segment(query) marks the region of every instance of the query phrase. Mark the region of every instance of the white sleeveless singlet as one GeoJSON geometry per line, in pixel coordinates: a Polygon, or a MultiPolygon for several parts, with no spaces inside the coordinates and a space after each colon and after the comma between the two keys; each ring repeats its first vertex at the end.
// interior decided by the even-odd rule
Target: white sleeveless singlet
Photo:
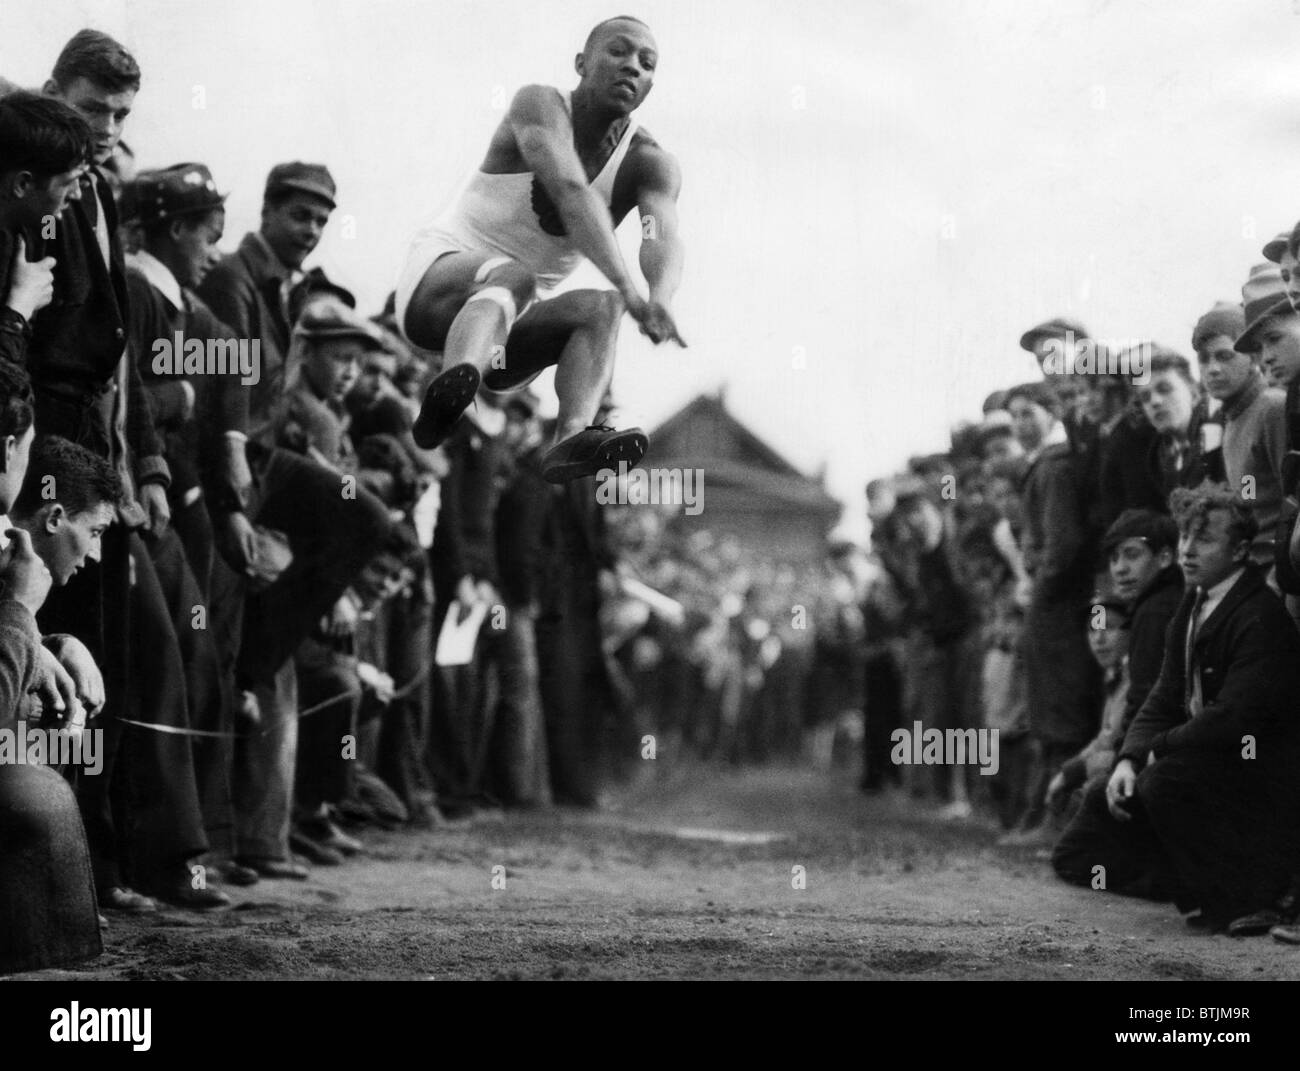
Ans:
{"type": "MultiPolygon", "coordinates": [[[[489,174],[477,169],[460,191],[451,206],[419,230],[412,241],[397,289],[396,302],[397,323],[404,328],[407,303],[430,265],[445,253],[459,251],[492,251],[520,262],[534,274],[540,289],[552,289],[575,270],[583,258],[570,237],[552,235],[543,229],[534,206],[534,173],[489,174]]],[[[612,202],[615,179],[639,124],[632,116],[619,142],[590,186],[607,206],[612,202]]],[[[557,91],[571,115],[571,95],[557,91]]],[[[556,209],[546,200],[552,214],[556,209]]]]}

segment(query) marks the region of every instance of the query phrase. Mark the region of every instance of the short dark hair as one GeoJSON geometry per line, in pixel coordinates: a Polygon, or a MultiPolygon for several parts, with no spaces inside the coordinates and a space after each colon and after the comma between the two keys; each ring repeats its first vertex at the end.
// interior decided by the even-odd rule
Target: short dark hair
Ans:
{"type": "Polygon", "coordinates": [[[1176,552],[1178,540],[1178,527],[1171,516],[1147,509],[1129,509],[1120,514],[1107,530],[1102,541],[1103,554],[1108,556],[1126,540],[1135,538],[1143,541],[1154,554],[1165,548],[1176,552]]]}
{"type": "Polygon", "coordinates": [[[57,99],[26,91],[19,91],[0,99],[0,169],[7,171],[29,171],[42,182],[90,161],[92,153],[92,133],[85,119],[76,111],[57,99]]]}
{"type": "Polygon", "coordinates": [[[1006,391],[1005,404],[1008,409],[1016,398],[1022,398],[1049,412],[1059,420],[1062,415],[1062,408],[1060,402],[1048,384],[1040,382],[1028,382],[1016,385],[1006,391]]]}
{"type": "Polygon", "coordinates": [[[80,514],[103,503],[116,507],[125,505],[126,495],[121,478],[109,462],[86,448],[58,436],[41,436],[33,443],[26,477],[12,510],[19,516],[33,516],[48,502],[58,502],[69,515],[80,514]],[[52,477],[54,498],[46,497],[47,477],[52,477]]]}
{"type": "Polygon", "coordinates": [[[1162,372],[1172,371],[1178,374],[1192,387],[1196,387],[1197,383],[1193,376],[1189,360],[1177,352],[1159,347],[1152,355],[1146,372],[1147,376],[1162,372]]]}
{"type": "Polygon", "coordinates": [[[635,17],[623,15],[605,19],[592,28],[583,46],[583,55],[589,54],[601,31],[615,22],[630,22],[635,23],[649,30],[650,28],[645,22],[635,17]]]}
{"type": "Polygon", "coordinates": [[[129,90],[139,91],[142,72],[132,55],[115,39],[99,31],[87,28],[77,32],[65,45],[56,62],[52,74],[53,81],[63,89],[80,76],[113,93],[129,90]]]}
{"type": "Polygon", "coordinates": [[[20,439],[34,423],[34,397],[29,375],[23,368],[6,361],[0,361],[0,437],[14,436],[20,439]]]}
{"type": "Polygon", "coordinates": [[[1252,505],[1229,488],[1207,482],[1195,488],[1178,488],[1170,495],[1170,507],[1180,533],[1189,532],[1194,525],[1204,522],[1210,512],[1221,510],[1229,514],[1229,533],[1235,543],[1243,541],[1251,543],[1258,533],[1259,524],[1252,505]]]}

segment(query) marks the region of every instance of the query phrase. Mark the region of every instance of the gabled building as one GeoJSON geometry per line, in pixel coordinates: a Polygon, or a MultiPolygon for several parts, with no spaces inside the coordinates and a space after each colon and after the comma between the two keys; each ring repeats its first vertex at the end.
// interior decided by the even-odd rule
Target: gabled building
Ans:
{"type": "Polygon", "coordinates": [[[679,515],[674,522],[688,531],[705,529],[717,537],[728,533],[744,546],[765,557],[814,563],[825,555],[828,534],[841,517],[842,505],[827,493],[823,481],[800,472],[735,418],[725,407],[723,394],[700,395],[650,433],[650,447],[641,467],[703,471],[703,510],[697,515],[679,515]]]}

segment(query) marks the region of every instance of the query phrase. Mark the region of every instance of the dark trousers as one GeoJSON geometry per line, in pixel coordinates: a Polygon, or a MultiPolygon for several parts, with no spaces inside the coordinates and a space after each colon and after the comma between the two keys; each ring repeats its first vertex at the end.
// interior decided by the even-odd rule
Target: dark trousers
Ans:
{"type": "Polygon", "coordinates": [[[391,525],[384,505],[369,492],[356,487],[345,497],[344,476],[303,457],[277,448],[257,461],[259,477],[249,515],[257,525],[283,532],[289,538],[294,560],[269,588],[246,596],[239,664],[240,674],[250,682],[267,682],[291,656],[366,563],[382,545],[391,525]]]}
{"type": "Polygon", "coordinates": [[[350,788],[350,771],[357,753],[357,715],[360,704],[359,680],[353,665],[313,637],[300,646],[301,657],[297,662],[298,695],[302,709],[311,712],[299,719],[295,780],[295,805],[301,811],[313,813],[324,803],[338,803],[346,797],[350,788]],[[352,737],[352,748],[345,752],[345,736],[352,737]]]}
{"type": "Polygon", "coordinates": [[[572,594],[562,606],[543,611],[536,624],[539,682],[544,714],[553,801],[590,807],[597,802],[602,774],[600,741],[602,716],[610,707],[609,685],[599,645],[600,637],[594,598],[582,598],[581,592],[572,594]]]}
{"type": "MultiPolygon", "coordinates": [[[[178,536],[167,530],[159,540],[150,536],[179,605],[174,619],[150,550],[140,538],[133,538],[131,549],[135,580],[132,590],[133,619],[131,717],[148,724],[184,729],[192,727],[187,684],[193,679],[202,704],[220,703],[220,697],[211,693],[217,682],[205,679],[205,664],[211,669],[210,648],[201,656],[202,638],[195,638],[193,611],[182,604],[199,598],[196,584],[188,571],[178,536]],[[183,652],[181,631],[195,661],[187,667],[183,652]]],[[[186,736],[127,725],[125,738],[130,757],[125,771],[131,782],[129,805],[133,811],[130,833],[133,880],[148,888],[159,878],[174,878],[189,858],[208,850],[192,754],[192,739],[186,736]]],[[[217,720],[205,706],[205,718],[217,720]]]]}
{"type": "MultiPolygon", "coordinates": [[[[492,642],[489,623],[485,620],[474,659],[465,666],[434,666],[432,685],[433,700],[426,754],[440,806],[454,807],[473,800],[483,793],[485,743],[490,726],[482,724],[479,715],[479,696],[483,681],[481,662],[483,644],[492,642]]],[[[432,633],[434,644],[443,626],[452,598],[440,592],[435,608],[432,633]]]]}
{"type": "Polygon", "coordinates": [[[546,752],[539,683],[534,623],[523,607],[509,607],[501,631],[485,648],[485,667],[491,687],[482,690],[482,707],[492,727],[488,741],[488,768],[494,793],[506,804],[525,805],[549,799],[549,786],[543,786],[546,775],[546,752]]]}
{"type": "Polygon", "coordinates": [[[1054,847],[1051,862],[1057,874],[1071,884],[1100,888],[1117,893],[1159,900],[1169,899],[1173,885],[1170,864],[1150,819],[1142,794],[1135,795],[1128,804],[1129,822],[1120,821],[1109,812],[1105,794],[1109,775],[1101,775],[1090,780],[1084,788],[1079,808],[1054,847]]]}
{"type": "Polygon", "coordinates": [[[123,729],[119,719],[126,711],[129,670],[128,650],[130,594],[130,533],[117,523],[103,533],[100,562],[89,562],[62,587],[52,588],[37,618],[42,634],[69,633],[85,643],[104,676],[106,703],[93,725],[103,730],[101,771],[93,776],[79,770],[72,777],[98,884],[102,887],[123,884],[118,859],[120,855],[112,791],[123,729]]]}
{"type": "Polygon", "coordinates": [[[377,622],[380,626],[377,645],[385,654],[384,665],[394,680],[396,689],[404,694],[392,701],[381,713],[377,747],[375,772],[396,794],[409,811],[415,812],[421,794],[429,792],[432,782],[421,762],[421,743],[427,735],[433,684],[433,606],[421,592],[417,591],[392,600],[378,612],[377,622]]]}
{"type": "Polygon", "coordinates": [[[901,769],[890,761],[891,733],[900,726],[902,711],[902,678],[893,654],[886,651],[868,657],[865,665],[863,759],[862,789],[873,791],[881,788],[887,779],[897,785],[901,782],[901,769]]]}
{"type": "Polygon", "coordinates": [[[248,512],[253,523],[285,533],[290,543],[294,561],[267,589],[254,593],[223,563],[214,563],[214,599],[224,663],[233,664],[234,694],[249,689],[257,698],[263,721],[257,730],[237,739],[233,776],[237,853],[251,857],[282,858],[286,856],[297,749],[297,680],[291,656],[386,538],[390,523],[384,505],[369,492],[346,485],[342,475],[289,451],[249,449],[256,484],[248,512]]]}
{"type": "MultiPolygon", "coordinates": [[[[232,681],[222,667],[218,651],[217,628],[210,604],[195,574],[180,531],[169,529],[161,538],[147,542],[178,641],[191,728],[202,731],[231,732],[234,724],[232,681]]],[[[194,737],[191,742],[195,780],[205,831],[211,848],[226,853],[232,849],[231,767],[234,741],[228,737],[194,737]]]]}

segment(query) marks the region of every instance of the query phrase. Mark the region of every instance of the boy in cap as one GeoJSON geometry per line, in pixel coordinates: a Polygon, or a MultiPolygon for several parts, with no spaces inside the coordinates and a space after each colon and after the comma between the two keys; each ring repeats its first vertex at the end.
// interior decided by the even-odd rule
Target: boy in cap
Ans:
{"type": "MultiPolygon", "coordinates": [[[[1300,315],[1295,310],[1279,273],[1268,272],[1265,265],[1253,270],[1242,294],[1247,294],[1246,327],[1233,346],[1239,351],[1250,354],[1258,353],[1260,366],[1269,381],[1286,391],[1284,411],[1287,456],[1281,474],[1282,516],[1277,528],[1275,545],[1276,583],[1290,595],[1300,594],[1300,526],[1295,525],[1297,486],[1297,454],[1300,450],[1300,315]]],[[[1293,234],[1288,247],[1293,255],[1297,250],[1297,236],[1293,234]]]]}
{"type": "MultiPolygon", "coordinates": [[[[1282,507],[1282,469],[1286,451],[1285,392],[1267,386],[1258,364],[1258,356],[1235,349],[1235,342],[1245,331],[1248,312],[1240,305],[1219,304],[1198,320],[1191,339],[1199,362],[1202,384],[1208,396],[1220,400],[1223,425],[1222,456],[1227,485],[1253,504],[1260,531],[1252,550],[1252,560],[1271,571],[1274,560],[1274,543],[1282,507]]],[[[1257,302],[1268,293],[1278,272],[1270,265],[1259,265],[1243,290],[1243,297],[1257,309],[1257,302]]]]}
{"type": "Polygon", "coordinates": [[[678,164],[632,117],[652,87],[659,52],[649,28],[637,19],[619,16],[596,25],[574,63],[581,82],[570,94],[537,84],[520,89],[494,135],[482,164],[454,206],[416,236],[396,290],[397,323],[415,345],[445,352],[445,370],[431,383],[414,430],[417,444],[430,449],[445,439],[484,381],[490,390],[509,391],[530,382],[544,368],[557,364],[556,385],[560,406],[555,442],[542,467],[549,482],[564,482],[641,460],[648,442],[640,429],[617,430],[593,423],[612,376],[616,339],[623,312],[629,313],[653,342],[682,341],[669,308],[682,272],[683,248],[677,227],[678,164]],[[619,253],[614,229],[634,210],[643,222],[640,264],[650,288],[648,300],[640,294],[619,253]],[[539,289],[552,289],[571,273],[584,255],[604,274],[614,290],[573,290],[534,304],[539,289]]]}
{"type": "MultiPolygon", "coordinates": [[[[193,629],[190,620],[195,604],[209,605],[214,551],[212,520],[207,507],[208,497],[233,496],[250,479],[240,436],[247,423],[247,389],[240,380],[239,345],[229,327],[219,321],[193,290],[219,257],[216,246],[224,230],[224,199],[205,165],[184,163],[138,175],[131,192],[142,245],[128,260],[127,283],[130,300],[130,332],[173,477],[169,495],[174,528],[146,544],[167,603],[177,644],[177,663],[184,666],[184,692],[174,692],[180,682],[161,679],[151,692],[166,695],[169,707],[188,707],[188,723],[197,729],[230,731],[234,725],[234,686],[222,668],[216,629],[193,629]]],[[[214,738],[194,740],[192,752],[204,823],[211,843],[229,850],[231,743],[214,738]]],[[[257,874],[211,856],[206,860],[229,881],[251,885],[257,874]]],[[[167,629],[159,628],[160,641],[171,653],[167,629]]]]}
{"type": "Polygon", "coordinates": [[[278,444],[307,455],[321,464],[342,472],[355,473],[357,469],[356,453],[348,433],[351,417],[343,402],[356,383],[368,354],[386,352],[383,336],[377,327],[334,297],[319,297],[309,302],[295,329],[294,342],[298,354],[287,385],[285,404],[275,433],[278,444]]]}
{"type": "Polygon", "coordinates": [[[128,259],[127,281],[131,302],[130,331],[139,353],[141,376],[150,395],[156,424],[165,437],[166,456],[173,475],[169,495],[173,519],[200,587],[207,592],[212,558],[211,522],[203,498],[204,482],[216,482],[231,495],[250,479],[243,451],[229,448],[230,436],[239,436],[247,424],[247,389],[240,381],[237,339],[193,291],[220,256],[216,248],[224,229],[224,195],[219,193],[209,170],[200,163],[187,163],[140,174],[134,185],[134,200],[142,234],[142,248],[128,259]],[[208,355],[226,356],[227,373],[210,375],[208,355]],[[203,361],[194,360],[191,350],[202,351],[203,361]]]}

